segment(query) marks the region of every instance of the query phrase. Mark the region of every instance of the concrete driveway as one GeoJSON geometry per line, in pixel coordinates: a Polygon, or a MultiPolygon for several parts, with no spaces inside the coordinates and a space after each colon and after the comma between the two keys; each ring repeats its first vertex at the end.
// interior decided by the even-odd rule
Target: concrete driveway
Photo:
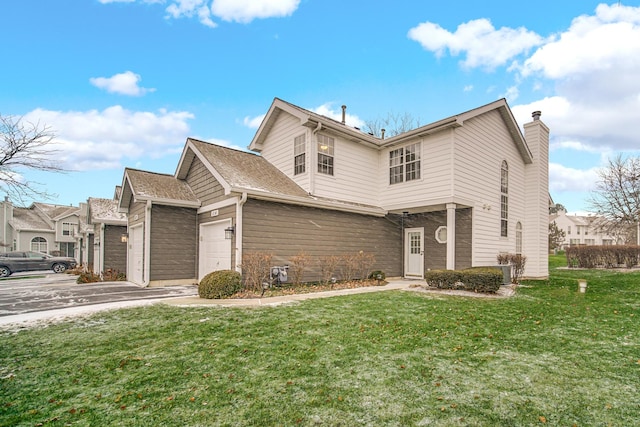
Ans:
{"type": "Polygon", "coordinates": [[[57,274],[49,272],[30,272],[15,274],[6,279],[0,280],[0,320],[7,322],[10,317],[45,311],[65,309],[72,307],[121,302],[192,296],[197,295],[197,286],[181,286],[142,288],[129,282],[104,282],[85,284],[76,284],[77,275],[57,274]]]}

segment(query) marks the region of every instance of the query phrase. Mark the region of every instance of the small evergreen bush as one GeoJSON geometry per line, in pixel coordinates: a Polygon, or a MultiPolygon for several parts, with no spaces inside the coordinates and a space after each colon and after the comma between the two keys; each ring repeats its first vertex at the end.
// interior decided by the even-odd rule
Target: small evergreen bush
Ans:
{"type": "Polygon", "coordinates": [[[198,293],[201,298],[212,299],[221,299],[228,298],[242,289],[242,285],[241,274],[235,271],[229,270],[219,270],[208,274],[202,279],[198,285],[198,293]]]}
{"type": "Polygon", "coordinates": [[[503,279],[503,275],[501,270],[494,268],[473,268],[465,270],[433,270],[425,273],[425,280],[429,285],[442,289],[448,289],[463,290],[486,293],[496,293],[502,284],[503,279]]]}

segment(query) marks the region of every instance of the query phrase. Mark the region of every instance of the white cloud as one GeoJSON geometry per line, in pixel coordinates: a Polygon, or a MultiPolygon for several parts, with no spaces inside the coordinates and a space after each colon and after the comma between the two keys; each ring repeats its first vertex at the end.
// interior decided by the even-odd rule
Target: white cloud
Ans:
{"type": "Polygon", "coordinates": [[[463,90],[464,92],[468,92],[473,91],[474,87],[473,85],[468,85],[464,86],[463,90]]]}
{"type": "Polygon", "coordinates": [[[597,172],[599,168],[596,167],[585,170],[577,169],[568,167],[555,163],[549,163],[549,190],[552,192],[567,192],[582,191],[586,192],[594,190],[599,177],[597,172]]]}
{"type": "MultiPolygon", "coordinates": [[[[328,102],[318,107],[311,109],[310,110],[316,113],[330,118],[342,122],[342,109],[337,110],[333,109],[333,103],[328,102]]],[[[345,121],[346,125],[354,127],[362,128],[366,123],[357,116],[346,113],[345,116],[345,121]]]]}
{"type": "Polygon", "coordinates": [[[175,1],[166,8],[167,16],[172,18],[189,17],[197,16],[200,22],[204,25],[214,29],[217,25],[211,18],[211,11],[208,5],[208,0],[173,0],[175,1]]]}
{"type": "Polygon", "coordinates": [[[243,120],[243,124],[247,127],[254,129],[260,128],[259,127],[266,115],[267,114],[263,114],[253,118],[246,116],[243,120]]]}
{"type": "Polygon", "coordinates": [[[542,46],[529,58],[524,63],[522,74],[526,76],[540,71],[547,78],[558,79],[605,70],[637,70],[640,65],[640,8],[623,6],[601,4],[597,7],[595,16],[588,16],[584,15],[574,19],[569,29],[560,34],[558,38],[542,46]]]}
{"type": "Polygon", "coordinates": [[[299,6],[300,0],[213,0],[211,8],[214,15],[226,21],[234,21],[242,23],[248,23],[255,19],[259,19],[290,16],[299,6]]]}
{"type": "Polygon", "coordinates": [[[184,17],[189,18],[197,17],[200,23],[211,28],[219,26],[212,18],[216,17],[227,22],[249,23],[256,19],[283,17],[292,15],[298,8],[300,0],[98,0],[102,4],[117,3],[131,3],[136,2],[152,4],[165,4],[169,3],[165,10],[167,12],[166,19],[176,19],[184,17]]]}
{"type": "Polygon", "coordinates": [[[98,88],[103,89],[110,93],[114,93],[132,96],[140,96],[150,92],[154,92],[155,88],[144,88],[139,86],[139,82],[141,81],[141,76],[130,71],[126,71],[126,72],[113,75],[112,77],[104,77],[90,78],[90,83],[98,88]]]}
{"type": "Polygon", "coordinates": [[[516,100],[518,98],[519,94],[519,90],[517,86],[512,86],[508,88],[507,88],[506,92],[501,96],[505,98],[506,98],[508,102],[512,102],[516,100]]]}
{"type": "Polygon", "coordinates": [[[177,146],[182,146],[189,133],[189,126],[187,121],[194,118],[193,114],[186,112],[174,112],[163,110],[157,112],[131,111],[117,105],[101,111],[96,110],[84,111],[56,111],[37,109],[26,114],[23,119],[30,122],[47,124],[56,134],[57,145],[51,148],[56,150],[61,164],[66,168],[79,171],[86,170],[120,168],[122,158],[134,159],[148,156],[157,158],[167,154],[177,146]]]}
{"type": "Polygon", "coordinates": [[[459,25],[455,32],[451,32],[434,23],[424,22],[409,30],[408,37],[420,43],[424,49],[434,52],[439,57],[443,56],[447,49],[452,56],[457,56],[462,53],[466,53],[466,59],[462,62],[466,68],[483,67],[491,69],[504,65],[510,60],[536,46],[542,44],[543,40],[539,35],[522,27],[516,29],[505,27],[496,30],[488,19],[477,19],[459,25]]]}

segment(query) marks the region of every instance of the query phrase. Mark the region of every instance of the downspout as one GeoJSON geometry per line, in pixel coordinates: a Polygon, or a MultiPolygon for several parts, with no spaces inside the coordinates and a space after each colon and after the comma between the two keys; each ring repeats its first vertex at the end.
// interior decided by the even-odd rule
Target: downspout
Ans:
{"type": "Polygon", "coordinates": [[[144,245],[144,259],[143,282],[143,287],[148,287],[150,283],[150,262],[151,226],[151,222],[152,202],[147,199],[145,216],[144,245]]]}
{"type": "Polygon", "coordinates": [[[241,269],[243,250],[243,207],[247,200],[247,193],[243,192],[239,201],[236,206],[236,223],[235,228],[236,250],[236,265],[235,270],[242,274],[242,267],[241,269]]]}
{"type": "Polygon", "coordinates": [[[315,169],[314,167],[317,163],[317,141],[314,141],[314,137],[322,128],[322,123],[318,121],[316,128],[312,130],[312,133],[309,150],[310,155],[309,162],[309,194],[311,195],[315,194],[315,169]]]}

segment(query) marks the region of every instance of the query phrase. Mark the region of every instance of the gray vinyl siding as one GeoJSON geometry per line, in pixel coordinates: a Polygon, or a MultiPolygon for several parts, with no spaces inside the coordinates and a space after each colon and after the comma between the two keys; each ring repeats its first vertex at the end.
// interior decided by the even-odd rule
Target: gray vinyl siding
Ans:
{"type": "Polygon", "coordinates": [[[127,226],[105,225],[104,234],[104,240],[102,243],[104,246],[104,270],[111,269],[122,273],[126,273],[127,261],[126,263],[127,247],[127,243],[122,241],[121,236],[127,232],[127,226]]]}
{"type": "MultiPolygon", "coordinates": [[[[405,221],[405,228],[424,227],[424,255],[425,271],[432,269],[446,269],[446,254],[447,248],[446,243],[439,243],[435,237],[435,233],[438,227],[447,225],[447,211],[437,211],[433,212],[414,214],[410,215],[405,221]]],[[[471,240],[472,233],[471,224],[471,209],[456,209],[456,242],[455,255],[456,257],[455,268],[460,269],[471,267],[471,255],[472,257],[471,240]]]]}
{"type": "Polygon", "coordinates": [[[128,220],[129,226],[133,226],[145,222],[145,214],[146,202],[132,202],[129,209],[128,220]]]}
{"type": "Polygon", "coordinates": [[[215,179],[211,173],[196,155],[192,163],[187,176],[186,181],[200,201],[202,202],[202,207],[225,198],[224,190],[221,184],[215,179]]]}
{"type": "MultiPolygon", "coordinates": [[[[89,234],[87,238],[88,242],[86,246],[83,250],[87,251],[87,261],[88,267],[89,265],[91,269],[93,268],[94,256],[94,249],[93,251],[94,243],[94,234],[89,234]]],[[[126,255],[126,247],[125,249],[125,257],[126,255]]],[[[126,268],[125,270],[122,271],[126,271],[126,268]]]]}
{"type": "Polygon", "coordinates": [[[197,233],[196,220],[196,210],[191,208],[153,205],[151,215],[150,279],[151,280],[164,280],[195,279],[197,274],[196,267],[197,262],[196,253],[196,237],[197,233]]]}
{"type": "Polygon", "coordinates": [[[384,271],[389,277],[402,275],[401,227],[399,218],[383,218],[336,211],[290,205],[249,199],[243,209],[243,253],[252,252],[264,252],[273,254],[273,265],[291,264],[291,258],[302,250],[311,257],[311,265],[303,280],[308,281],[318,281],[321,277],[318,262],[321,256],[352,254],[362,251],[374,254],[376,261],[372,269],[384,271]]]}

